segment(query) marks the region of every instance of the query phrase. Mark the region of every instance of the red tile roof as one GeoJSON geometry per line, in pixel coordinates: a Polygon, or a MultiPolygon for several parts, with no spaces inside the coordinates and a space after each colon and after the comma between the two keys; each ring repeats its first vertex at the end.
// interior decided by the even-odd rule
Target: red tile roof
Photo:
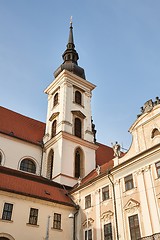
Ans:
{"type": "Polygon", "coordinates": [[[73,203],[66,193],[68,192],[59,184],[51,181],[42,177],[22,172],[4,167],[0,166],[0,190],[14,193],[36,198],[42,199],[48,201],[55,202],[66,205],[73,206],[75,205],[73,203]]]}
{"type": "Polygon", "coordinates": [[[45,123],[32,119],[10,110],[0,106],[0,133],[3,133],[9,135],[13,137],[16,137],[26,141],[28,141],[35,144],[41,144],[44,135],[45,129],[45,123]]]}
{"type": "MultiPolygon", "coordinates": [[[[80,188],[82,188],[88,184],[92,183],[95,179],[101,178],[106,172],[107,175],[107,170],[108,170],[112,169],[114,164],[113,160],[111,160],[105,163],[106,164],[101,165],[100,170],[100,174],[98,175],[97,171],[95,170],[97,169],[95,169],[89,173],[86,177],[83,178],[80,185],[80,188]]],[[[72,192],[76,191],[76,190],[78,186],[77,183],[72,190],[71,191],[71,192],[74,191],[72,192]]]]}
{"type": "Polygon", "coordinates": [[[114,158],[114,153],[112,148],[103,144],[99,143],[96,144],[99,146],[99,147],[96,152],[96,164],[101,166],[102,165],[109,161],[110,160],[114,158]]]}

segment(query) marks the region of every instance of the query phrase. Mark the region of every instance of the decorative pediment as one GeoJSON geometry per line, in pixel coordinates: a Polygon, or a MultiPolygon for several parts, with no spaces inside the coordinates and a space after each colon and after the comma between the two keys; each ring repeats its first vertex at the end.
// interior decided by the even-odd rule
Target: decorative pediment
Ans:
{"type": "Polygon", "coordinates": [[[109,210],[109,211],[104,212],[101,216],[101,220],[103,220],[105,222],[109,221],[112,217],[113,216],[113,212],[109,210]]]}
{"type": "Polygon", "coordinates": [[[87,117],[80,111],[71,111],[72,113],[73,114],[83,119],[87,117]]]}
{"type": "Polygon", "coordinates": [[[133,212],[137,209],[139,208],[140,203],[137,201],[133,199],[130,199],[126,204],[124,207],[124,210],[128,212],[133,212]]]}
{"type": "Polygon", "coordinates": [[[53,113],[49,119],[49,121],[51,121],[59,115],[59,112],[55,112],[57,113],[53,113]]]}
{"type": "Polygon", "coordinates": [[[87,223],[87,219],[82,223],[83,227],[87,227],[87,224],[89,228],[94,221],[92,218],[88,218],[88,225],[87,223]]]}

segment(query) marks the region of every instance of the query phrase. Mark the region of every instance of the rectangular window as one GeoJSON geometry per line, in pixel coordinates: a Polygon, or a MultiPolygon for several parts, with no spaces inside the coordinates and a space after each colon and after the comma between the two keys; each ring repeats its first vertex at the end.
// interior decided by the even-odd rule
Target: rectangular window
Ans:
{"type": "Polygon", "coordinates": [[[91,229],[87,231],[85,231],[85,240],[92,240],[92,229],[91,229]],[[88,233],[88,237],[87,235],[88,233]]]}
{"type": "Polygon", "coordinates": [[[55,213],[54,212],[53,226],[54,229],[61,229],[61,214],[55,213]]]}
{"type": "Polygon", "coordinates": [[[29,223],[29,224],[36,225],[37,225],[38,217],[38,209],[32,208],[30,210],[29,223]]]}
{"type": "Polygon", "coordinates": [[[102,199],[103,201],[109,199],[109,186],[105,186],[107,187],[102,188],[102,199]]]}
{"type": "Polygon", "coordinates": [[[131,173],[130,175],[129,175],[124,178],[125,184],[125,189],[126,191],[131,189],[134,188],[133,177],[131,173]]]}
{"type": "Polygon", "coordinates": [[[112,236],[112,227],[111,223],[107,223],[109,224],[105,224],[104,227],[104,240],[112,240],[113,239],[112,236]]]}
{"type": "Polygon", "coordinates": [[[155,164],[158,178],[160,177],[160,161],[155,164]]]}
{"type": "Polygon", "coordinates": [[[138,214],[134,215],[129,217],[129,224],[130,232],[131,240],[136,240],[140,238],[141,237],[140,233],[139,222],[138,218],[138,214]]]}
{"type": "Polygon", "coordinates": [[[85,207],[86,209],[91,207],[91,195],[89,195],[85,197],[85,207]]]}
{"type": "Polygon", "coordinates": [[[13,204],[7,203],[5,203],[4,206],[3,210],[2,219],[5,220],[11,221],[13,206],[13,204]]]}

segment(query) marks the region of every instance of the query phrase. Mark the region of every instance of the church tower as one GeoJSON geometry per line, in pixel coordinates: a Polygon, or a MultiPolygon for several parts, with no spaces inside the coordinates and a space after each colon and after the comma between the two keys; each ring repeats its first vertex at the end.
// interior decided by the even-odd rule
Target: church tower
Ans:
{"type": "Polygon", "coordinates": [[[91,103],[92,91],[96,86],[86,80],[84,69],[77,65],[79,57],[74,44],[72,21],[70,27],[68,43],[65,51],[62,56],[64,61],[63,62],[54,73],[54,81],[49,85],[45,91],[48,96],[48,108],[46,124],[46,130],[44,138],[43,174],[47,178],[65,185],[72,186],[77,183],[78,177],[82,178],[95,168],[95,152],[97,148],[95,141],[94,130],[91,118],[91,103]]]}

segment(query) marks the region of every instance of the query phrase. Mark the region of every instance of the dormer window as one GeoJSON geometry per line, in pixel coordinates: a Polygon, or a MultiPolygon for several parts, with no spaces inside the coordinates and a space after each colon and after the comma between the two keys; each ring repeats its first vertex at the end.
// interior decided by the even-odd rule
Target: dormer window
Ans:
{"type": "Polygon", "coordinates": [[[58,103],[58,94],[57,92],[54,96],[53,106],[56,106],[58,103]]]}
{"type": "Polygon", "coordinates": [[[82,102],[82,96],[81,92],[77,90],[76,92],[75,90],[75,103],[80,104],[81,106],[82,102]]]}

